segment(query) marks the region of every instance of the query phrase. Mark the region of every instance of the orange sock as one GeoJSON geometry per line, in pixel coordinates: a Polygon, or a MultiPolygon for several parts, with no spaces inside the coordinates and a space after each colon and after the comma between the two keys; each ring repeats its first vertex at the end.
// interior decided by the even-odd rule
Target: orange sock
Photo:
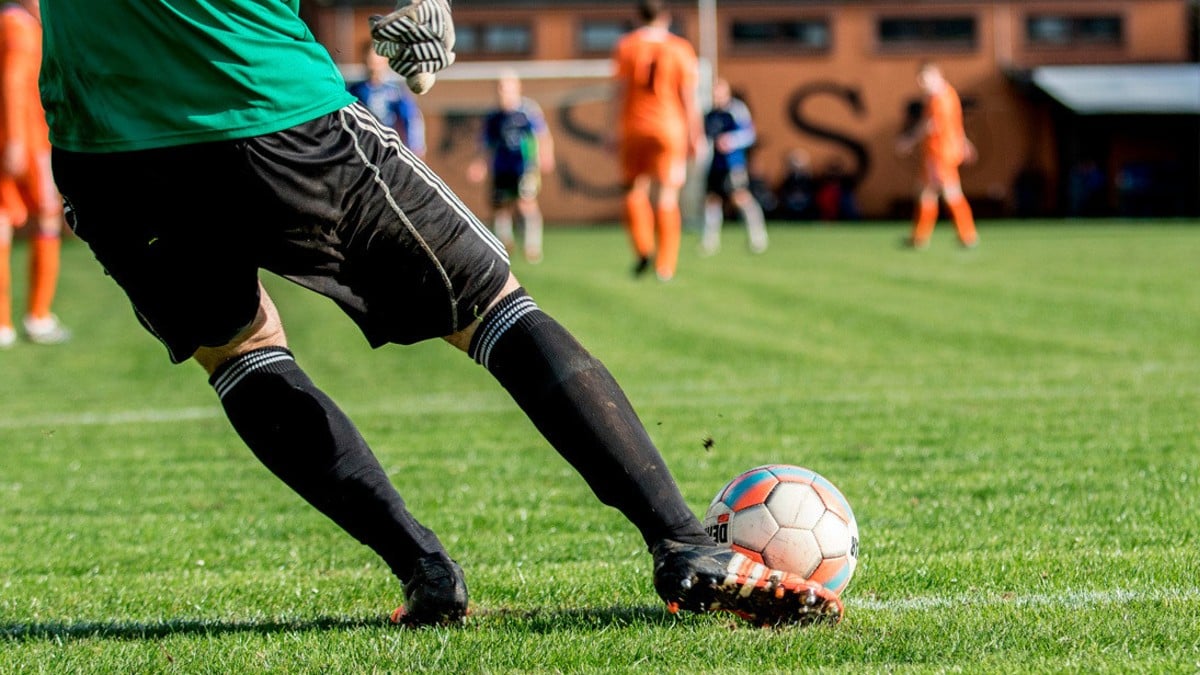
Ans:
{"type": "Polygon", "coordinates": [[[677,202],[665,205],[659,204],[655,212],[658,228],[658,252],[655,263],[656,272],[661,279],[671,279],[675,274],[681,241],[682,221],[681,211],[677,202]]]}
{"type": "Polygon", "coordinates": [[[47,318],[50,314],[59,274],[61,238],[57,236],[34,236],[31,242],[32,252],[30,270],[30,294],[28,306],[28,314],[35,318],[47,318]]]}
{"type": "Polygon", "coordinates": [[[977,239],[977,234],[971,209],[965,197],[960,196],[952,200],[948,200],[947,204],[950,211],[961,242],[966,245],[973,245],[977,239]]]}
{"type": "Polygon", "coordinates": [[[626,195],[624,203],[625,211],[625,222],[635,253],[640,257],[648,257],[654,253],[654,212],[648,198],[644,195],[635,192],[631,192],[626,195]]]}
{"type": "Polygon", "coordinates": [[[0,243],[0,327],[12,327],[11,306],[11,246],[8,242],[0,243]]]}
{"type": "Polygon", "coordinates": [[[938,215],[938,203],[936,199],[919,199],[917,211],[911,238],[914,244],[920,244],[929,240],[935,227],[938,215]]]}

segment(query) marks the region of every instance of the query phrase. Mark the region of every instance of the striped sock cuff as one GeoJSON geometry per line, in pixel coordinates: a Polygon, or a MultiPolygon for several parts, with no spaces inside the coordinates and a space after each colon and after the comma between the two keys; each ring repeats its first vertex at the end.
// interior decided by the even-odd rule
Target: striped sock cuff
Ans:
{"type": "Polygon", "coordinates": [[[468,353],[472,358],[486,368],[490,368],[489,364],[494,348],[505,333],[515,325],[534,325],[539,322],[538,317],[542,315],[537,305],[523,288],[519,288],[500,300],[483,318],[472,338],[468,353]]]}
{"type": "Polygon", "coordinates": [[[264,347],[243,354],[227,361],[219,366],[208,381],[217,392],[219,398],[223,400],[227,394],[246,377],[254,373],[264,372],[269,373],[282,373],[292,370],[296,367],[292,353],[288,349],[281,347],[264,347]]]}

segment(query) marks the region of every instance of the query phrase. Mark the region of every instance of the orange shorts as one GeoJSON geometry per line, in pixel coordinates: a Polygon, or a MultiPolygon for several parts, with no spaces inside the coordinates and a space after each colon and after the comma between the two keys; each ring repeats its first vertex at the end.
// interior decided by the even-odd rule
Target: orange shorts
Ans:
{"type": "Polygon", "coordinates": [[[687,147],[684,138],[641,135],[635,135],[624,138],[620,150],[620,161],[625,185],[631,184],[638,176],[647,175],[662,185],[670,187],[682,187],[686,179],[687,159],[687,147]]]}
{"type": "Polygon", "coordinates": [[[6,175],[0,175],[0,216],[6,217],[13,226],[21,226],[28,220],[31,212],[40,216],[54,216],[62,213],[62,201],[52,179],[49,152],[30,153],[25,175],[17,177],[6,175]]]}
{"type": "Polygon", "coordinates": [[[950,185],[960,184],[959,161],[949,159],[936,155],[925,155],[922,167],[922,182],[927,185],[931,185],[940,188],[950,185]]]}

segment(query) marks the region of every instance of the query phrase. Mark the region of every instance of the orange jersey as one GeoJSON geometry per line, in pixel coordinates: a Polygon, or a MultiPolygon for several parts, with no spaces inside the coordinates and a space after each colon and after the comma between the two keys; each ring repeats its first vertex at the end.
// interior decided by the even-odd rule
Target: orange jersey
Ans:
{"type": "Polygon", "coordinates": [[[696,53],[688,41],[664,29],[648,26],[633,31],[620,38],[614,50],[615,76],[624,89],[624,97],[621,103],[619,123],[623,137],[644,136],[678,139],[686,147],[689,130],[688,113],[682,91],[690,92],[695,88],[698,76],[696,53]]]}
{"type": "Polygon", "coordinates": [[[957,166],[963,162],[966,143],[960,99],[955,89],[947,83],[942,91],[932,95],[927,99],[924,114],[927,127],[927,133],[923,142],[923,149],[927,158],[943,164],[957,166]]]}
{"type": "Polygon", "coordinates": [[[41,58],[41,28],[37,19],[19,5],[7,4],[0,13],[0,99],[4,103],[0,107],[0,141],[5,143],[13,141],[24,143],[30,151],[49,150],[48,131],[38,89],[38,74],[41,58]]]}
{"type": "Polygon", "coordinates": [[[12,175],[0,165],[0,217],[17,226],[27,221],[30,211],[44,215],[61,213],[61,202],[51,176],[49,132],[38,89],[42,34],[40,22],[19,4],[6,4],[0,12],[0,152],[7,154],[10,145],[16,143],[23,145],[25,159],[23,172],[19,175],[12,175]]]}

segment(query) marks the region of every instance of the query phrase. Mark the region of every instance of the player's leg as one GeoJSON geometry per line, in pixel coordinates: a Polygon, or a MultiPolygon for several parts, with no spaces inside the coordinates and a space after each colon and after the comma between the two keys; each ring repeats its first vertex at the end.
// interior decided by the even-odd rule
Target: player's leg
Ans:
{"type": "MultiPolygon", "coordinates": [[[[412,518],[355,427],[303,372],[289,352],[275,308],[260,290],[257,267],[264,254],[284,266],[294,259],[322,265],[316,251],[297,246],[282,253],[268,245],[272,227],[295,220],[268,208],[273,199],[251,181],[249,168],[229,165],[241,154],[230,144],[211,144],[113,155],[55,152],[55,173],[70,208],[68,222],[129,297],[138,318],[167,348],[173,363],[196,357],[209,373],[230,421],[258,458],[299,494],[380,555],[408,588],[413,584],[439,589],[429,582],[428,560],[444,561],[435,572],[455,569],[435,536],[412,518]],[[228,210],[221,201],[195,198],[220,193],[240,208],[228,210]]],[[[419,615],[432,621],[461,616],[467,606],[460,574],[449,584],[454,598],[461,587],[461,602],[439,603],[436,612],[419,615]]],[[[321,199],[305,199],[321,216],[334,217],[321,199]]],[[[307,230],[306,244],[326,228],[307,230]]],[[[287,185],[310,184],[306,181],[286,181],[287,185]]]]}
{"type": "Polygon", "coordinates": [[[657,238],[657,255],[655,261],[655,270],[659,281],[669,281],[674,278],[676,272],[682,236],[682,214],[679,201],[680,197],[680,186],[668,184],[659,184],[655,201],[655,214],[657,238]]]}
{"type": "Polygon", "coordinates": [[[940,169],[943,188],[942,193],[953,221],[960,242],[964,247],[973,248],[979,243],[972,210],[963,192],[957,166],[949,164],[940,169]]]}
{"type": "Polygon", "coordinates": [[[655,261],[655,267],[658,278],[662,281],[668,281],[675,277],[682,234],[682,214],[680,206],[680,194],[686,180],[687,162],[687,146],[671,141],[661,139],[653,160],[655,181],[658,187],[654,206],[658,240],[658,254],[655,261]]]}
{"type": "Polygon", "coordinates": [[[703,231],[701,236],[700,251],[702,255],[713,255],[720,250],[720,236],[724,218],[724,201],[719,194],[708,192],[705,197],[703,231]]]}
{"type": "Polygon", "coordinates": [[[58,344],[70,339],[70,331],[66,329],[52,311],[52,307],[58,284],[61,255],[61,236],[63,224],[61,198],[53,182],[48,153],[40,153],[35,157],[31,157],[30,192],[35,204],[32,226],[29,276],[30,280],[30,290],[24,324],[27,337],[33,342],[41,344],[58,344]]]}
{"type": "Polygon", "coordinates": [[[936,160],[927,157],[924,161],[921,174],[921,187],[918,194],[914,217],[914,222],[911,235],[908,242],[913,248],[924,248],[928,246],[935,226],[938,215],[940,186],[936,160]]]}
{"type": "Polygon", "coordinates": [[[0,350],[12,347],[16,341],[16,335],[12,322],[11,277],[11,249],[13,228],[6,214],[0,213],[0,350]]]}
{"type": "Polygon", "coordinates": [[[640,276],[649,270],[652,259],[655,255],[655,213],[651,197],[652,181],[649,172],[653,155],[646,145],[647,141],[638,136],[624,139],[620,149],[620,158],[625,188],[623,204],[623,218],[635,256],[634,275],[640,276]]]}
{"type": "Polygon", "coordinates": [[[518,188],[517,209],[520,213],[523,225],[523,245],[524,255],[527,261],[535,264],[541,262],[543,254],[543,217],[537,199],[540,188],[540,176],[536,173],[531,172],[523,174],[518,188]]]}
{"type": "Polygon", "coordinates": [[[481,320],[445,339],[484,365],[510,394],[555,449],[576,469],[602,502],[617,509],[637,527],[654,557],[655,588],[673,611],[681,608],[693,611],[730,610],[757,624],[800,623],[840,620],[842,609],[837,597],[819,585],[750,561],[729,549],[715,546],[685,502],[670,471],[625,394],[603,363],[590,354],[562,325],[544,313],[511,276],[481,320]]]}
{"type": "Polygon", "coordinates": [[[194,358],[206,371],[235,430],[263,464],[294,491],[362,543],[380,555],[405,586],[407,605],[404,619],[411,623],[437,623],[456,620],[466,614],[467,592],[461,573],[434,533],[413,517],[362,435],[340,408],[313,383],[289,351],[279,314],[265,290],[260,288],[260,305],[252,323],[224,346],[198,348],[194,358]]]}
{"type": "Polygon", "coordinates": [[[738,166],[731,170],[728,177],[730,198],[741,214],[742,218],[747,230],[748,248],[753,253],[764,253],[768,246],[768,238],[765,223],[765,217],[761,207],[749,189],[749,175],[745,167],[738,166]]]}
{"type": "Polygon", "coordinates": [[[512,201],[514,194],[504,174],[492,176],[492,231],[504,246],[504,249],[510,253],[517,250],[517,240],[512,227],[512,201]]]}

